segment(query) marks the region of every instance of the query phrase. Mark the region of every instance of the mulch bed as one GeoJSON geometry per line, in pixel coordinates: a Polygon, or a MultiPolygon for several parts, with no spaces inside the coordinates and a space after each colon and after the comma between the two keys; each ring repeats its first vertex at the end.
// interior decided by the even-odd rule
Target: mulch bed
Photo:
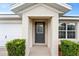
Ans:
{"type": "Polygon", "coordinates": [[[62,56],[62,53],[60,47],[58,49],[58,55],[61,56],[62,56]]]}

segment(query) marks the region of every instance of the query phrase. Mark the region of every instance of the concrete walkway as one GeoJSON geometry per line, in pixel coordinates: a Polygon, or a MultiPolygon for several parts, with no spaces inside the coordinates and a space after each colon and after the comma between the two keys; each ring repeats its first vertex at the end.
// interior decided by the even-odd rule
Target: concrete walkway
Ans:
{"type": "MultiPolygon", "coordinates": [[[[33,46],[31,49],[29,56],[50,56],[50,50],[46,47],[48,46],[33,46]]],[[[5,47],[0,47],[0,56],[8,56],[7,53],[7,51],[5,47]]]]}
{"type": "Polygon", "coordinates": [[[34,46],[33,48],[32,46],[29,56],[50,56],[50,52],[48,48],[45,46],[34,46]]]}
{"type": "Polygon", "coordinates": [[[7,56],[7,51],[5,47],[0,47],[0,56],[7,56]]]}

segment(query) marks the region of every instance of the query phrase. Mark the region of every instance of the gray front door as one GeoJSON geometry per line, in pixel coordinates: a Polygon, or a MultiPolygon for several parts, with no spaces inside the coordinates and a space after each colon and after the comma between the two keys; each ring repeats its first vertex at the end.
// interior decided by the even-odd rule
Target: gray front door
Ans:
{"type": "Polygon", "coordinates": [[[35,43],[45,43],[45,22],[35,22],[35,43]]]}

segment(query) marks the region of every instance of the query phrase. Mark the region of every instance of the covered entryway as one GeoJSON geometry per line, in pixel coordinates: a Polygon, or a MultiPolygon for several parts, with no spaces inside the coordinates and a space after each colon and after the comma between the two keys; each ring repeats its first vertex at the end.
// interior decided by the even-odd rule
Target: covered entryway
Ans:
{"type": "Polygon", "coordinates": [[[39,47],[39,45],[46,46],[43,50],[42,48],[43,52],[44,50],[48,52],[48,48],[51,53],[49,54],[52,55],[58,55],[58,13],[55,12],[50,10],[50,9],[42,5],[38,5],[38,7],[35,7],[31,10],[23,14],[22,18],[23,30],[23,37],[26,38],[26,46],[27,50],[26,48],[27,53],[26,54],[28,55],[32,52],[30,51],[34,52],[32,51],[38,51],[37,54],[39,52],[38,48],[36,47],[37,45],[40,49],[42,47],[39,47]],[[42,31],[38,31],[39,29],[38,28],[40,24],[41,26],[41,23],[43,27],[44,26],[42,29],[42,31]],[[35,50],[31,50],[34,48],[35,48],[35,50]],[[39,37],[40,34],[41,37],[39,37]],[[39,12],[37,11],[40,10],[39,12]],[[45,26],[44,24],[45,22],[45,26]],[[36,31],[37,29],[37,33],[36,31]]]}
{"type": "Polygon", "coordinates": [[[29,53],[30,56],[35,56],[36,54],[37,56],[47,56],[48,55],[48,56],[52,54],[50,53],[50,46],[52,45],[50,43],[51,43],[51,39],[48,38],[51,38],[51,36],[50,35],[52,34],[50,31],[51,31],[51,19],[53,18],[51,16],[29,16],[29,21],[30,21],[30,24],[29,27],[30,27],[30,31],[33,31],[29,33],[29,35],[32,35],[32,39],[30,38],[30,40],[29,41],[31,41],[32,40],[32,43],[29,44],[31,47],[30,47],[30,52],[29,53]],[[40,50],[40,49],[42,49],[40,50]],[[42,50],[42,51],[41,51],[42,50]]]}
{"type": "MultiPolygon", "coordinates": [[[[48,30],[50,29],[48,27],[50,25],[51,18],[53,18],[51,16],[29,16],[29,19],[31,24],[30,26],[31,26],[30,28],[32,32],[32,39],[31,40],[32,40],[32,44],[30,43],[30,45],[32,45],[32,47],[30,48],[30,53],[29,54],[30,56],[35,56],[36,55],[36,56],[49,56],[51,54],[49,53],[50,49],[49,49],[49,46],[50,44],[48,43],[50,41],[50,39],[48,39],[49,38],[49,34],[50,34],[48,30]],[[49,34],[48,34],[49,33],[49,34]],[[49,44],[49,45],[48,44],[49,44]],[[41,49],[41,50],[40,50],[41,49]]],[[[50,26],[51,27],[51,26],[50,26]]],[[[31,33],[30,33],[31,34],[31,33]]]]}
{"type": "MultiPolygon", "coordinates": [[[[70,7],[66,4],[51,3],[27,3],[29,4],[25,3],[27,4],[17,4],[13,5],[16,6],[12,8],[12,12],[13,11],[17,14],[21,15],[22,17],[22,36],[25,40],[26,38],[26,53],[27,51],[26,55],[29,55],[30,53],[32,48],[36,46],[40,48],[39,45],[45,46],[46,44],[46,46],[50,51],[52,56],[57,56],[58,54],[58,40],[59,42],[58,37],[58,32],[59,18],[59,14],[62,15],[63,13],[68,11],[69,9],[70,11],[70,7]]],[[[33,51],[39,51],[39,50],[38,48],[34,48],[37,50],[32,50],[33,51]]]]}

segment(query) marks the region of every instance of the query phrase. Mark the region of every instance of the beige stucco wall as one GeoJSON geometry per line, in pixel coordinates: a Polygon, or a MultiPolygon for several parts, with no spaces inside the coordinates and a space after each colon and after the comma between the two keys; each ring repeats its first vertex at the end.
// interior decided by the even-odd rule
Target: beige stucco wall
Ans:
{"type": "Polygon", "coordinates": [[[59,17],[57,13],[56,15],[52,17],[51,22],[51,32],[52,30],[51,35],[52,35],[51,38],[52,38],[51,43],[52,47],[51,45],[51,52],[53,56],[57,56],[58,54],[58,40],[59,42],[58,37],[58,31],[59,19],[58,21],[59,17]]]}
{"type": "Polygon", "coordinates": [[[49,32],[48,37],[50,37],[50,38],[48,38],[48,46],[49,46],[51,53],[51,55],[55,56],[58,55],[58,13],[57,12],[55,12],[55,10],[52,9],[50,9],[46,7],[45,6],[39,5],[32,8],[31,10],[29,10],[23,13],[23,15],[22,15],[22,25],[23,25],[23,32],[22,33],[23,34],[23,38],[26,38],[26,49],[28,51],[27,56],[29,54],[30,48],[32,44],[31,43],[34,43],[32,42],[33,40],[32,39],[33,39],[33,37],[31,38],[29,36],[33,34],[30,34],[32,30],[29,27],[31,24],[30,24],[31,22],[29,21],[29,16],[51,16],[52,17],[51,22],[49,22],[50,24],[48,26],[52,26],[50,27],[50,30],[48,29],[48,32],[49,32]],[[50,30],[52,30],[50,31],[50,30]],[[52,32],[50,33],[50,32],[52,32]],[[30,34],[30,35],[29,34],[30,34]],[[51,39],[51,40],[50,40],[51,39]]]}
{"type": "Polygon", "coordinates": [[[79,22],[77,22],[76,25],[76,38],[79,43],[79,22]]]}

